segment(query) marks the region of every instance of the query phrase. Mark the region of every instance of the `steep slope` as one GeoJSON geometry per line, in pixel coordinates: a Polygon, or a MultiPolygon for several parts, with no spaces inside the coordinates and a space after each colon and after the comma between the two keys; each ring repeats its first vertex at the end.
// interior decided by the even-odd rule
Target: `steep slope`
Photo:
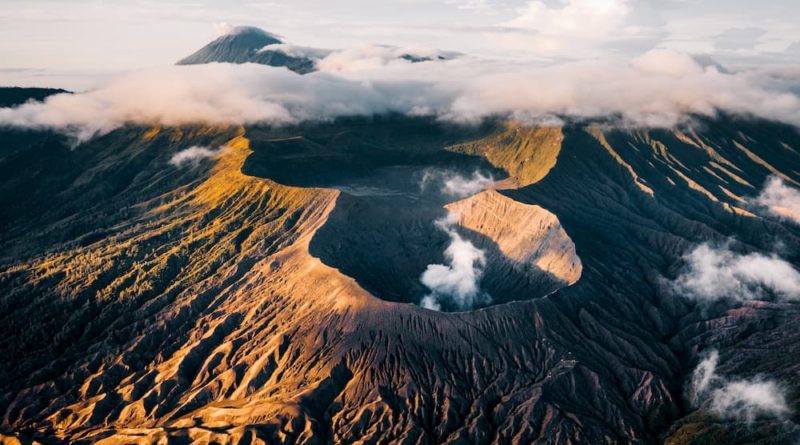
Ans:
{"type": "Polygon", "coordinates": [[[248,62],[277,67],[285,67],[294,72],[301,74],[306,74],[316,70],[315,61],[308,57],[296,56],[291,55],[281,50],[272,49],[268,46],[259,50],[249,58],[248,62]]]}
{"type": "Polygon", "coordinates": [[[261,29],[253,27],[236,27],[226,34],[219,37],[196,52],[177,62],[178,65],[202,64],[215,62],[238,63],[247,63],[263,48],[268,45],[282,43],[279,39],[261,29]]]}
{"type": "Polygon", "coordinates": [[[176,63],[180,65],[187,65],[204,64],[217,62],[222,63],[255,63],[277,67],[285,67],[300,74],[305,74],[314,70],[314,61],[308,58],[293,56],[281,50],[269,49],[270,45],[280,44],[281,40],[263,30],[253,27],[236,27],[226,34],[211,42],[196,52],[176,63]]]}
{"type": "Polygon", "coordinates": [[[541,180],[555,166],[563,138],[562,130],[558,127],[527,128],[516,123],[507,123],[490,136],[465,143],[452,145],[449,149],[456,152],[483,156],[496,167],[505,169],[511,175],[508,181],[511,186],[526,186],[541,180]]]}
{"type": "MultiPolygon", "coordinates": [[[[523,157],[495,139],[508,128],[444,129],[437,123],[396,117],[285,128],[123,129],[70,151],[56,135],[22,133],[5,136],[0,168],[8,175],[0,194],[2,208],[20,208],[23,219],[4,214],[0,282],[1,429],[24,438],[114,443],[152,443],[169,439],[221,443],[283,442],[296,443],[657,443],[668,437],[695,444],[722,430],[734,434],[741,425],[707,416],[684,401],[686,380],[703,348],[731,348],[724,361],[762,350],[764,372],[789,376],[796,364],[763,351],[795,345],[773,333],[790,332],[794,304],[773,307],[772,316],[723,318],[730,306],[713,313],[667,290],[663,280],[677,274],[683,254],[699,241],[737,239],[732,249],[769,252],[776,239],[797,253],[800,232],[788,222],[749,211],[747,202],[771,174],[798,181],[800,154],[785,147],[800,147],[797,130],[770,123],[722,119],[705,122],[701,132],[601,130],[583,125],[533,131],[512,143],[526,149],[523,157]],[[485,163],[444,149],[468,143],[511,154],[488,161],[507,169],[525,159],[544,159],[525,168],[521,189],[485,192],[464,200],[430,194],[431,218],[445,214],[445,205],[479,209],[462,213],[461,225],[503,258],[537,263],[573,284],[551,295],[509,295],[515,302],[462,313],[440,313],[389,300],[363,283],[382,289],[400,273],[382,263],[393,258],[384,240],[415,246],[382,225],[393,213],[378,203],[419,188],[413,174],[431,166],[491,170],[485,163]],[[218,156],[180,169],[168,164],[172,155],[192,145],[228,147],[218,156]],[[359,244],[387,254],[373,256],[374,282],[344,266],[359,244]],[[381,209],[382,218],[356,220],[353,206],[381,209]],[[30,198],[21,204],[12,193],[26,186],[30,198]],[[745,352],[734,350],[745,332],[749,342],[745,352]],[[558,132],[558,147],[539,134],[558,132]],[[376,192],[373,175],[385,179],[376,192]]],[[[770,431],[748,429],[753,444],[770,431]]],[[[399,281],[418,281],[413,274],[399,281]]]]}
{"type": "MultiPolygon", "coordinates": [[[[723,306],[712,308],[710,316],[693,319],[684,326],[678,338],[687,344],[694,363],[699,363],[712,351],[719,351],[719,365],[715,372],[717,377],[731,381],[765,382],[770,381],[778,382],[777,388],[786,398],[791,411],[780,416],[754,416],[749,420],[735,417],[721,418],[713,409],[713,401],[706,397],[694,401],[695,410],[672,426],[665,442],[670,445],[678,445],[698,443],[795,443],[800,433],[797,410],[800,405],[800,389],[797,384],[797,377],[800,372],[800,364],[797,359],[797,352],[800,348],[800,334],[796,328],[800,318],[800,306],[781,302],[752,301],[735,308],[727,308],[723,306]]],[[[756,390],[755,395],[768,398],[772,395],[757,386],[751,387],[756,390]]],[[[687,381],[689,399],[697,399],[698,395],[693,392],[691,381],[687,381]]]]}
{"type": "Polygon", "coordinates": [[[495,244],[506,260],[516,267],[529,268],[536,268],[565,283],[572,284],[576,283],[580,277],[582,268],[573,243],[561,226],[556,216],[538,206],[521,204],[495,191],[487,190],[467,199],[446,205],[458,225],[482,235],[495,244]]]}

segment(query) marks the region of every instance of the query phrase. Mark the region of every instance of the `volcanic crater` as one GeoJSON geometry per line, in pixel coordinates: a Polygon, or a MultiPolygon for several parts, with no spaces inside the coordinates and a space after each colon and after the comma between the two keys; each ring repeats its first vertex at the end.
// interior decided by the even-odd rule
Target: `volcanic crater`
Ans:
{"type": "Polygon", "coordinates": [[[446,311],[470,310],[513,301],[542,297],[577,281],[581,272],[581,264],[572,242],[555,215],[541,207],[516,201],[504,195],[502,190],[516,188],[520,181],[519,175],[510,175],[505,166],[466,150],[470,140],[481,140],[498,131],[490,125],[468,130],[441,124],[410,120],[399,129],[396,121],[378,122],[369,125],[321,125],[301,136],[275,137],[274,130],[263,139],[251,128],[251,153],[243,167],[244,174],[269,179],[287,186],[334,189],[339,192],[335,208],[311,241],[310,254],[352,278],[373,295],[386,301],[419,304],[428,296],[437,295],[437,308],[446,311]],[[465,242],[476,257],[468,278],[459,276],[458,258],[447,255],[455,237],[465,242]],[[432,265],[439,265],[451,287],[443,290],[432,289],[421,278],[432,265]],[[457,289],[470,279],[475,280],[473,295],[462,295],[457,289]]]}

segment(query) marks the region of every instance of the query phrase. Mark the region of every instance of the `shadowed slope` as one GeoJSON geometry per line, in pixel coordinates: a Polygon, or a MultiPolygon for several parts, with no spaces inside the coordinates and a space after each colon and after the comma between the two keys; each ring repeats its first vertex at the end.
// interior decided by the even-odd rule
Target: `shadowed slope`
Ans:
{"type": "Polygon", "coordinates": [[[268,45],[282,43],[276,37],[255,27],[238,27],[221,36],[191,55],[177,62],[178,65],[202,64],[215,62],[244,63],[251,61],[260,49],[268,45]]]}

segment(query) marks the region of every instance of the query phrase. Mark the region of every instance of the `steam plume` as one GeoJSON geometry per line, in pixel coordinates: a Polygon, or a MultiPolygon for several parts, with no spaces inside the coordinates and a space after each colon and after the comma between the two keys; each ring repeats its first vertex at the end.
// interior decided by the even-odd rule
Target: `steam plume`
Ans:
{"type": "Polygon", "coordinates": [[[430,264],[419,280],[432,291],[422,299],[420,305],[428,309],[441,310],[443,302],[447,302],[461,310],[469,309],[480,303],[486,303],[490,302],[490,297],[479,289],[479,282],[486,261],[485,253],[463,238],[458,234],[454,226],[455,222],[451,216],[436,221],[437,227],[447,233],[450,238],[450,243],[444,253],[449,264],[430,264]]]}

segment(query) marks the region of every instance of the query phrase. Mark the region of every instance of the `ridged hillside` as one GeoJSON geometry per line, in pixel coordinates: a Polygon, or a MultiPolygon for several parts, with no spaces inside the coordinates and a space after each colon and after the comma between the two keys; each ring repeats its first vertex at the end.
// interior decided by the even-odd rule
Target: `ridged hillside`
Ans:
{"type": "Polygon", "coordinates": [[[616,130],[583,124],[533,130],[505,124],[479,129],[451,128],[422,119],[391,117],[280,128],[124,128],[74,148],[55,133],[4,130],[0,152],[0,252],[0,427],[6,441],[96,443],[483,443],[590,444],[713,443],[741,437],[747,444],[790,439],[796,430],[781,419],[764,419],[754,426],[719,418],[688,401],[689,377],[705,349],[718,348],[721,370],[747,378],[760,371],[782,380],[797,413],[796,325],[798,312],[792,303],[717,304],[710,309],[672,292],[664,282],[680,273],[683,255],[696,244],[713,240],[743,252],[771,252],[777,239],[786,247],[786,259],[797,266],[800,229],[788,221],[758,211],[750,204],[770,175],[800,181],[800,136],[795,129],[767,122],[721,117],[692,130],[616,130]],[[443,251],[447,237],[428,224],[448,211],[459,210],[465,235],[500,259],[532,264],[570,284],[552,293],[529,292],[528,284],[501,286],[533,268],[486,268],[487,288],[505,291],[491,307],[454,313],[430,311],[415,305],[420,272],[443,251]],[[510,188],[458,199],[441,194],[419,195],[419,173],[427,168],[488,171],[494,166],[506,170],[510,188]],[[213,147],[215,155],[177,166],[172,157],[193,146],[213,147]]]}

